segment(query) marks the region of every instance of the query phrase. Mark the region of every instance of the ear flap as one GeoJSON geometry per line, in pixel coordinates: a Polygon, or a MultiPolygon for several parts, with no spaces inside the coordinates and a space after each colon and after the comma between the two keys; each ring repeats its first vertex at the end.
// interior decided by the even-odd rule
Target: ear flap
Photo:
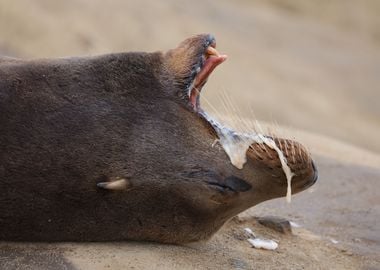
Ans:
{"type": "Polygon", "coordinates": [[[244,192],[249,190],[253,187],[251,185],[244,180],[240,178],[234,176],[230,176],[224,179],[224,185],[228,187],[230,189],[236,192],[244,192]]]}
{"type": "Polygon", "coordinates": [[[120,191],[127,190],[131,185],[130,181],[124,178],[120,178],[119,177],[112,179],[112,177],[109,181],[105,182],[101,182],[97,183],[97,187],[108,190],[120,191]]]}

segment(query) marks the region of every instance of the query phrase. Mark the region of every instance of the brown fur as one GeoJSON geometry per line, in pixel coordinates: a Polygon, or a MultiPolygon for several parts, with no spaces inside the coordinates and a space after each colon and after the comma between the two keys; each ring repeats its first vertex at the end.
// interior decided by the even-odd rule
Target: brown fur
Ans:
{"type": "MultiPolygon", "coordinates": [[[[223,149],[218,145],[210,147],[216,136],[209,124],[189,107],[186,92],[195,75],[195,70],[202,65],[201,55],[214,40],[210,35],[200,35],[185,41],[176,49],[165,53],[122,53],[91,57],[22,61],[0,61],[0,240],[24,241],[105,241],[130,239],[156,241],[168,243],[181,243],[207,239],[221,227],[229,218],[262,201],[286,195],[286,180],[280,168],[271,165],[263,151],[259,156],[256,145],[248,152],[248,162],[241,171],[231,165],[223,149]],[[111,191],[98,188],[96,184],[116,177],[128,178],[129,188],[124,191],[111,191]]],[[[298,159],[291,168],[301,167],[294,172],[302,172],[293,181],[294,191],[298,192],[315,181],[315,172],[310,157],[305,154],[305,160],[298,159]]],[[[276,160],[274,153],[271,159],[276,160]]]]}

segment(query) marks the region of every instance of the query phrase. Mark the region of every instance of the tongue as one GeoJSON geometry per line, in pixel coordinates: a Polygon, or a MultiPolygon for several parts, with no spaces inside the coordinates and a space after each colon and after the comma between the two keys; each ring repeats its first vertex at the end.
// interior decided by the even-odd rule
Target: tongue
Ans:
{"type": "Polygon", "coordinates": [[[197,110],[198,103],[197,100],[199,97],[199,93],[202,87],[206,82],[208,77],[211,73],[216,67],[227,59],[227,55],[211,55],[213,56],[209,56],[200,72],[198,73],[195,79],[193,88],[191,89],[190,96],[189,95],[190,102],[195,110],[197,110]]]}
{"type": "Polygon", "coordinates": [[[196,77],[194,87],[197,88],[203,85],[211,73],[216,67],[227,59],[227,55],[220,55],[216,56],[210,56],[206,61],[203,67],[196,77]]]}

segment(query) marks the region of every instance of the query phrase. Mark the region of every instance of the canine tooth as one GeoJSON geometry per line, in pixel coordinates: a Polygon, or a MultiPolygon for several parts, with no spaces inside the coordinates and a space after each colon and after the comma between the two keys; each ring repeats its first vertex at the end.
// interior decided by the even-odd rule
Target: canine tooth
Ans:
{"type": "Polygon", "coordinates": [[[220,55],[218,51],[214,48],[210,46],[207,48],[207,54],[212,55],[218,56],[220,55]]]}

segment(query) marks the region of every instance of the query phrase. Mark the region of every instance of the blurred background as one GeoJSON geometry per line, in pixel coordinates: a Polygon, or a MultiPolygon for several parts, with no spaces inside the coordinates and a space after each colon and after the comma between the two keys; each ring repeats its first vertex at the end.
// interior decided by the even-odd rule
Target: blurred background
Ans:
{"type": "MultiPolygon", "coordinates": [[[[373,265],[379,265],[380,236],[378,223],[379,219],[380,140],[380,0],[216,0],[168,0],[164,1],[150,0],[129,1],[125,0],[0,0],[0,54],[30,59],[39,58],[105,54],[114,52],[167,50],[176,47],[179,42],[192,35],[202,33],[211,33],[215,35],[219,52],[228,54],[228,60],[213,73],[202,93],[202,105],[212,113],[226,113],[225,101],[231,115],[268,122],[272,126],[290,127],[290,137],[298,138],[295,129],[308,131],[301,142],[310,147],[319,167],[320,181],[307,191],[296,196],[290,205],[284,203],[283,198],[266,203],[245,212],[247,216],[272,214],[289,218],[321,235],[339,240],[363,254],[373,254],[373,265]]],[[[311,257],[325,259],[320,247],[307,251],[307,246],[285,252],[296,261],[303,257],[308,266],[311,257]],[[295,250],[307,253],[291,253],[295,250]]],[[[262,258],[266,262],[277,261],[279,257],[269,254],[262,258]]],[[[289,268],[296,269],[287,256],[279,263],[285,263],[289,268]]],[[[140,261],[146,261],[146,254],[141,252],[140,261]]],[[[213,256],[209,259],[217,262],[221,258],[213,256]]],[[[367,257],[362,261],[368,263],[367,257]]],[[[379,269],[375,267],[362,269],[379,269]]]]}
{"type": "MultiPolygon", "coordinates": [[[[306,130],[336,138],[376,152],[380,152],[380,27],[380,0],[321,0],[317,1],[291,0],[181,1],[177,0],[163,1],[146,0],[134,1],[116,0],[112,1],[94,0],[0,0],[0,54],[25,58],[36,58],[90,55],[127,51],[146,51],[167,50],[174,47],[182,40],[194,34],[207,32],[216,35],[218,51],[229,55],[229,59],[213,74],[204,90],[203,97],[218,109],[222,107],[221,97],[223,93],[231,99],[242,116],[254,116],[258,119],[289,127],[306,130]]],[[[204,107],[211,106],[205,101],[204,107]]]]}

